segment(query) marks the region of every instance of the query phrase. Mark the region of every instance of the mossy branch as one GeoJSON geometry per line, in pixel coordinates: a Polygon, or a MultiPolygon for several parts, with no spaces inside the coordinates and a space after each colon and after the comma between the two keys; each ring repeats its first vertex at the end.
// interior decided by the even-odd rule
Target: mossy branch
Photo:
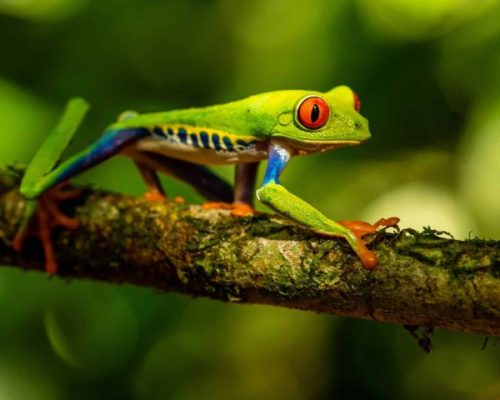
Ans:
{"type": "MultiPolygon", "coordinates": [[[[408,229],[398,232],[380,232],[371,237],[369,245],[378,254],[380,265],[372,272],[363,269],[357,257],[343,240],[323,238],[279,218],[264,214],[256,217],[235,219],[225,212],[203,210],[199,206],[178,204],[173,202],[155,203],[100,191],[87,190],[78,203],[69,203],[66,212],[76,214],[82,225],[76,231],[55,230],[54,237],[61,277],[92,279],[116,283],[128,283],[233,302],[266,304],[409,325],[437,327],[500,336],[500,242],[476,240],[459,241],[444,237],[429,229],[419,232],[408,229]]],[[[38,240],[29,240],[21,253],[14,252],[9,245],[20,221],[25,203],[18,192],[19,171],[0,170],[0,264],[42,271],[43,255],[38,240]]]]}

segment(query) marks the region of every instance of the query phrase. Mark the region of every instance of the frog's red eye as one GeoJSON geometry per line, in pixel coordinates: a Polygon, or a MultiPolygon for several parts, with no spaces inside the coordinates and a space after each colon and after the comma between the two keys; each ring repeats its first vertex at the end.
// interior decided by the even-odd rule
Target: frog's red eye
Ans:
{"type": "Polygon", "coordinates": [[[326,101],[319,97],[315,96],[311,96],[303,100],[298,107],[297,115],[299,120],[300,124],[309,129],[318,129],[324,126],[329,119],[330,111],[329,107],[326,101]]]}
{"type": "Polygon", "coordinates": [[[361,108],[361,103],[358,95],[354,92],[353,91],[354,103],[354,107],[357,112],[359,112],[361,108]]]}

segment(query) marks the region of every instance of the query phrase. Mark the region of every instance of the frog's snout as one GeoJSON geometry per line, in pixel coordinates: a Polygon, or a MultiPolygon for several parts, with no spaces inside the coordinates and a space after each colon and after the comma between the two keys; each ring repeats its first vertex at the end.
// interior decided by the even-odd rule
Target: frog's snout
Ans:
{"type": "Polygon", "coordinates": [[[353,133],[357,140],[363,141],[369,139],[371,136],[367,120],[363,118],[358,118],[353,121],[353,133]]]}

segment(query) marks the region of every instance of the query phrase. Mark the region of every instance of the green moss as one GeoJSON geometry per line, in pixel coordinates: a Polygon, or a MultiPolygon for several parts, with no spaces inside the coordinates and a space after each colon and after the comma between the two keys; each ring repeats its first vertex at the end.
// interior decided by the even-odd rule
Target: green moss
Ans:
{"type": "MultiPolygon", "coordinates": [[[[336,313],[400,322],[429,321],[436,325],[490,333],[496,332],[490,317],[498,312],[498,292],[500,273],[500,243],[475,239],[460,241],[441,236],[445,233],[426,228],[423,232],[409,229],[397,233],[380,232],[367,238],[369,247],[377,252],[380,264],[375,271],[366,271],[345,240],[323,238],[305,229],[265,214],[248,218],[231,218],[228,212],[207,211],[195,206],[172,203],[153,203],[95,191],[68,205],[68,211],[76,210],[83,226],[75,231],[58,230],[55,240],[58,258],[63,265],[64,274],[151,286],[164,290],[175,290],[197,296],[202,295],[227,301],[266,303],[336,313]]],[[[8,240],[20,218],[23,202],[15,189],[0,198],[0,235],[8,240]]],[[[0,242],[5,262],[23,262],[31,268],[37,267],[36,258],[42,259],[39,246],[13,258],[11,249],[0,242]]],[[[0,170],[0,187],[13,184],[19,177],[14,173],[12,178],[4,178],[0,170]]]]}

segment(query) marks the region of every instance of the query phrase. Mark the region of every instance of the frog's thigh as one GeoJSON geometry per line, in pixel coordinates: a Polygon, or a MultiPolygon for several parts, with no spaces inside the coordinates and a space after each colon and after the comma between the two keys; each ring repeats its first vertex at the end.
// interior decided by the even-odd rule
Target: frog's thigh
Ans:
{"type": "Polygon", "coordinates": [[[131,156],[136,163],[153,170],[159,171],[189,184],[199,193],[209,200],[215,201],[232,202],[233,198],[233,189],[231,185],[204,166],[186,161],[169,157],[155,153],[141,151],[135,153],[131,156]]]}

